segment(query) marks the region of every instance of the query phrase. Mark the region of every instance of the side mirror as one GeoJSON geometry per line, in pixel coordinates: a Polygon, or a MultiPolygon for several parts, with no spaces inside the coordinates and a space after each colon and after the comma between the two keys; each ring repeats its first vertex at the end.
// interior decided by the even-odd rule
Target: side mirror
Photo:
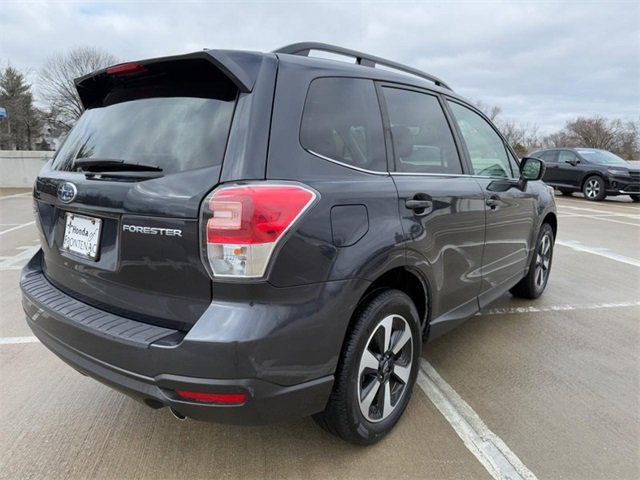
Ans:
{"type": "Polygon", "coordinates": [[[533,181],[540,180],[544,176],[545,170],[545,165],[543,161],[537,158],[533,157],[526,157],[521,160],[520,167],[520,179],[523,181],[533,181]]]}

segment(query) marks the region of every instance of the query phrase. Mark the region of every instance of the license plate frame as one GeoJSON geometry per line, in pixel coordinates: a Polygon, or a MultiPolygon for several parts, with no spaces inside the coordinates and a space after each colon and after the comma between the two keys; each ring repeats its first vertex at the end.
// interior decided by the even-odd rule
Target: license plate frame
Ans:
{"type": "Polygon", "coordinates": [[[63,235],[62,251],[74,256],[93,261],[97,261],[99,257],[101,232],[102,230],[102,219],[70,212],[65,212],[65,227],[63,235]]]}

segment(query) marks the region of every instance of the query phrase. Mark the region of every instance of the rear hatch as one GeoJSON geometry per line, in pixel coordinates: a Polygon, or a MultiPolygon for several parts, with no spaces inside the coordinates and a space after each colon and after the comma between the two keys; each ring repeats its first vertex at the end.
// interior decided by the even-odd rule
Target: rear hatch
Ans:
{"type": "Polygon", "coordinates": [[[35,186],[35,206],[44,254],[43,270],[50,282],[68,294],[93,306],[133,319],[174,328],[189,329],[211,302],[212,281],[201,263],[198,214],[202,200],[218,183],[237,98],[241,87],[233,76],[200,52],[192,56],[176,57],[111,67],[76,82],[86,110],[53,159],[40,173],[35,186]]]}

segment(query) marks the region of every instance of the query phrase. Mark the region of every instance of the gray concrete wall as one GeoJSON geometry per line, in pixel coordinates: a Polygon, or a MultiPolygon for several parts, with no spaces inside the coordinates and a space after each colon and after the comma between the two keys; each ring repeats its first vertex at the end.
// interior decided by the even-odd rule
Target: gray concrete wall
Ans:
{"type": "Polygon", "coordinates": [[[24,187],[28,188],[32,187],[38,173],[44,164],[53,156],[54,152],[48,151],[12,151],[0,150],[0,187],[24,187]]]}

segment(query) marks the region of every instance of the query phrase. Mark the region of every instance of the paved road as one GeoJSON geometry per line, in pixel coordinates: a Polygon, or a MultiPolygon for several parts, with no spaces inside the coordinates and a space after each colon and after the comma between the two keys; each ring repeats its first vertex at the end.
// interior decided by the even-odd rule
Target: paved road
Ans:
{"type": "Polygon", "coordinates": [[[21,311],[17,284],[20,268],[38,241],[31,219],[31,199],[19,191],[0,191],[0,478],[492,478],[483,462],[495,460],[495,444],[516,465],[522,477],[585,479],[640,478],[640,208],[625,198],[595,204],[576,197],[557,196],[560,212],[560,230],[551,279],[546,294],[537,301],[521,301],[506,295],[482,314],[425,347],[425,373],[401,422],[388,439],[368,449],[350,446],[318,430],[310,419],[267,427],[234,427],[175,420],[166,410],[153,411],[73,371],[32,338],[21,311]]]}

